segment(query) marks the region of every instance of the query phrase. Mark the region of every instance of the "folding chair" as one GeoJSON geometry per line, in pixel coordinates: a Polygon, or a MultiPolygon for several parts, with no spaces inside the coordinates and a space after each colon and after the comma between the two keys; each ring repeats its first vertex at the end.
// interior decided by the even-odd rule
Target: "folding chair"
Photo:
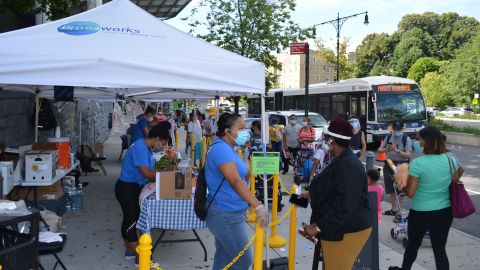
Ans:
{"type": "MultiPolygon", "coordinates": [[[[57,254],[58,253],[62,251],[65,245],[67,239],[67,235],[65,234],[61,234],[62,242],[56,242],[48,243],[38,242],[38,254],[41,255],[47,255],[51,254],[55,257],[56,261],[54,266],[53,269],[54,270],[56,269],[57,265],[60,265],[64,270],[68,270],[57,254]]],[[[48,225],[43,218],[44,217],[40,217],[40,221],[44,224],[47,229],[50,230],[48,225]]],[[[42,263],[38,262],[38,265],[41,270],[45,270],[45,268],[40,264],[42,263]]]]}
{"type": "Polygon", "coordinates": [[[90,161],[94,161],[99,167],[101,169],[105,176],[107,175],[107,172],[101,161],[106,160],[106,157],[97,157],[93,150],[92,149],[88,144],[84,144],[84,145],[89,152],[90,154],[90,161]]]}
{"type": "Polygon", "coordinates": [[[121,160],[124,150],[128,150],[129,146],[128,139],[127,135],[123,134],[125,135],[121,135],[120,137],[122,141],[122,147],[120,155],[118,161],[122,161],[121,160]]]}

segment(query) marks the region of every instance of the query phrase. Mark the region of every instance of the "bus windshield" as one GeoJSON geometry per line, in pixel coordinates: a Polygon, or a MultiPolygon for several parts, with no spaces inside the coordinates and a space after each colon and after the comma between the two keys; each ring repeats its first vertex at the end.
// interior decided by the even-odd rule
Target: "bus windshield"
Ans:
{"type": "MultiPolygon", "coordinates": [[[[317,114],[309,114],[308,117],[310,118],[310,122],[312,127],[322,127],[326,125],[327,123],[327,122],[321,115],[317,114]]],[[[300,119],[303,119],[304,114],[299,114],[295,116],[300,124],[302,120],[300,119]]]]}
{"type": "Polygon", "coordinates": [[[422,95],[419,91],[409,91],[400,93],[396,92],[390,93],[377,93],[377,100],[376,104],[377,110],[377,122],[382,123],[386,122],[390,122],[398,118],[408,121],[413,121],[426,120],[426,111],[422,95]]]}

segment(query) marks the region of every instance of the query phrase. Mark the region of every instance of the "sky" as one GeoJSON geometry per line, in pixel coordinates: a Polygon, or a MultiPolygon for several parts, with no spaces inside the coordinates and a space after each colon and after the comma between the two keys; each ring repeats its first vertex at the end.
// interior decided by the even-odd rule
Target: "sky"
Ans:
{"type": "MultiPolygon", "coordinates": [[[[302,27],[306,28],[316,24],[337,18],[337,12],[342,17],[366,11],[368,12],[370,22],[366,27],[363,23],[364,19],[363,15],[348,19],[344,24],[340,31],[341,39],[346,38],[350,39],[348,51],[355,51],[355,49],[361,42],[365,36],[371,33],[393,33],[397,28],[398,23],[404,15],[414,13],[421,13],[429,11],[438,13],[455,12],[463,16],[475,17],[480,22],[480,0],[372,0],[297,0],[297,5],[296,9],[292,14],[292,19],[302,27]]],[[[327,24],[322,26],[317,27],[317,37],[321,38],[329,48],[335,49],[336,39],[336,31],[333,25],[327,24]]],[[[179,18],[189,17],[191,9],[198,5],[199,0],[193,0],[177,17],[166,21],[169,24],[183,31],[187,32],[191,28],[179,18]]],[[[206,11],[198,13],[199,18],[205,17],[206,11]]]]}

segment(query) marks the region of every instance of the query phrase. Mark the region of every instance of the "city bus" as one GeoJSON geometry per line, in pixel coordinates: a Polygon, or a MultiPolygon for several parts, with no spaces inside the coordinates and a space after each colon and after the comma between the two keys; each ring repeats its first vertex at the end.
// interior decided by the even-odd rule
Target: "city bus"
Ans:
{"type": "MultiPolygon", "coordinates": [[[[374,76],[370,77],[349,79],[333,83],[310,84],[308,99],[308,110],[322,115],[325,119],[330,120],[340,117],[344,119],[354,115],[360,119],[362,130],[366,133],[368,142],[380,142],[389,132],[389,124],[396,119],[402,119],[406,125],[404,131],[413,139],[415,135],[427,122],[427,114],[424,100],[419,87],[415,81],[405,78],[386,76],[374,76]]],[[[268,92],[265,101],[265,111],[305,110],[304,89],[273,89],[268,92]]],[[[249,95],[247,112],[250,117],[258,117],[261,108],[259,96],[249,95]]]]}

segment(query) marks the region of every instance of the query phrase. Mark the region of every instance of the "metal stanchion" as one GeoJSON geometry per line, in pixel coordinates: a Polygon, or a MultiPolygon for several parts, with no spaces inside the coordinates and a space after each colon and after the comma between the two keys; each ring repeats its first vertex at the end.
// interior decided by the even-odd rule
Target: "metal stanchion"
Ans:
{"type": "Polygon", "coordinates": [[[175,130],[175,148],[178,152],[179,137],[179,133],[178,130],[175,130]]]}
{"type": "MultiPolygon", "coordinates": [[[[293,205],[293,207],[289,210],[291,211],[290,216],[290,226],[289,239],[288,260],[288,269],[290,270],[294,270],[295,268],[295,264],[296,242],[297,225],[296,220],[296,212],[297,210],[295,205],[293,205]]],[[[291,189],[292,193],[296,193],[297,187],[296,185],[293,185],[291,189]]]]}
{"type": "MultiPolygon", "coordinates": [[[[279,175],[275,174],[273,177],[272,203],[272,224],[275,224],[277,220],[278,212],[278,197],[279,187],[278,189],[279,183],[279,175]]],[[[283,236],[277,235],[277,225],[273,225],[271,229],[271,234],[269,238],[269,241],[270,247],[276,248],[283,247],[286,245],[286,240],[283,236]]]]}
{"type": "Polygon", "coordinates": [[[205,136],[202,139],[202,151],[201,166],[204,167],[205,165],[206,154],[207,148],[207,140],[205,136]]]}
{"type": "Polygon", "coordinates": [[[139,240],[139,244],[136,250],[138,254],[139,258],[139,266],[138,270],[151,270],[150,266],[152,251],[151,253],[152,245],[152,239],[150,235],[146,233],[141,236],[139,240]]]}
{"type": "Polygon", "coordinates": [[[191,161],[193,165],[195,163],[194,156],[195,139],[195,137],[194,133],[193,131],[190,135],[190,141],[191,147],[190,151],[191,161]]]}
{"type": "MultiPolygon", "coordinates": [[[[252,158],[251,158],[249,163],[250,179],[249,178],[250,184],[250,192],[255,195],[255,176],[253,173],[252,169],[253,167],[252,158]]],[[[254,211],[254,209],[251,205],[249,209],[249,214],[247,218],[247,222],[251,223],[255,222],[256,218],[254,211]]]]}
{"type": "Polygon", "coordinates": [[[263,255],[265,230],[259,226],[258,222],[256,225],[255,235],[254,250],[254,255],[253,270],[262,270],[263,268],[263,255]]]}

